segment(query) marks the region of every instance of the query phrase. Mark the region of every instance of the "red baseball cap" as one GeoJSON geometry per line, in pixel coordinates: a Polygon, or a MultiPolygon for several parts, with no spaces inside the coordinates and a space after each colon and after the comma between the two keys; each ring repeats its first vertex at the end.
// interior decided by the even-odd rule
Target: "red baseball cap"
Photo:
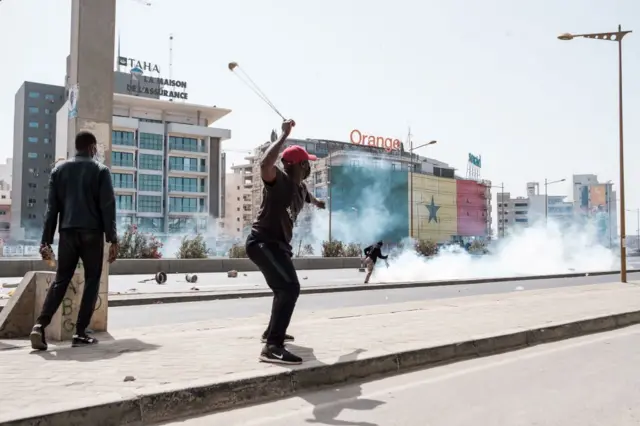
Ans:
{"type": "Polygon", "coordinates": [[[283,151],[282,156],[283,160],[293,164],[296,164],[306,160],[313,161],[317,160],[317,156],[309,154],[303,147],[297,145],[293,145],[288,147],[283,151]]]}

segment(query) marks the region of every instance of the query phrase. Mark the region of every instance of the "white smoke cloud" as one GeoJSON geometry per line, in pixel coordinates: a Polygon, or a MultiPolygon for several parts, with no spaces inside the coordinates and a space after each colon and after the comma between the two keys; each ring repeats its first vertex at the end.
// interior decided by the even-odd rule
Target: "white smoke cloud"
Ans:
{"type": "Polygon", "coordinates": [[[399,282],[419,280],[444,280],[557,274],[575,272],[589,272],[615,269],[619,263],[619,257],[612,251],[597,242],[595,228],[578,225],[567,227],[549,220],[547,225],[540,222],[531,227],[522,229],[491,245],[491,254],[480,256],[474,256],[462,250],[444,250],[432,258],[427,259],[418,255],[412,250],[405,250],[390,257],[389,268],[378,267],[374,274],[374,280],[382,282],[399,282]]]}

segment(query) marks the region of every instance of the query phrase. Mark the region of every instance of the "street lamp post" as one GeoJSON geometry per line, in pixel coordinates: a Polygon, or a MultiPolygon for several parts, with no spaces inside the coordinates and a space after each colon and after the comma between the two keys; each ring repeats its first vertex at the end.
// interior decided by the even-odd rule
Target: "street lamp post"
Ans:
{"type": "Polygon", "coordinates": [[[409,183],[410,187],[409,191],[410,201],[410,237],[413,238],[413,212],[414,208],[413,197],[413,171],[414,165],[413,160],[414,150],[427,146],[432,145],[438,142],[435,140],[422,144],[416,147],[413,147],[413,141],[411,135],[410,129],[408,134],[409,144],[410,159],[409,178],[409,183]]]}
{"type": "Polygon", "coordinates": [[[490,186],[490,188],[500,188],[501,190],[501,198],[499,201],[499,208],[500,206],[499,214],[499,218],[498,222],[499,226],[499,236],[500,234],[500,224],[502,224],[501,229],[502,227],[502,238],[504,238],[504,203],[504,184],[502,181],[500,185],[490,186]]]}
{"type": "Polygon", "coordinates": [[[622,31],[620,24],[616,32],[581,34],[575,34],[566,33],[559,36],[559,40],[571,40],[575,38],[586,38],[610,41],[615,41],[618,45],[618,77],[619,119],[619,165],[620,187],[620,249],[621,265],[620,278],[623,283],[627,283],[626,258],[626,248],[625,244],[626,236],[625,192],[624,163],[623,115],[622,70],[622,41],[625,36],[633,31],[622,31]]]}
{"type": "Polygon", "coordinates": [[[549,185],[566,181],[566,179],[562,179],[550,182],[549,183],[546,177],[545,180],[544,184],[545,188],[545,224],[546,224],[548,216],[548,192],[547,190],[549,185]]]}

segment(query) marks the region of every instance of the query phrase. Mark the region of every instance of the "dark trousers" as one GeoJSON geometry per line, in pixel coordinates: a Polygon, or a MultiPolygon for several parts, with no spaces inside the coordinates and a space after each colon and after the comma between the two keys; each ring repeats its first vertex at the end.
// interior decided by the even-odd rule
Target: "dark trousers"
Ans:
{"type": "Polygon", "coordinates": [[[291,258],[291,254],[276,244],[269,244],[253,240],[251,235],[247,241],[246,250],[248,256],[260,270],[264,276],[268,285],[274,293],[271,316],[266,332],[267,344],[280,346],[284,345],[285,334],[290,323],[296,303],[300,293],[300,284],[291,258]]]}
{"type": "Polygon", "coordinates": [[[83,230],[62,230],[60,233],[56,276],[55,280],[49,288],[37,323],[45,327],[49,325],[53,316],[61,304],[77,266],[78,260],[82,259],[85,276],[84,289],[76,324],[76,334],[84,334],[91,320],[98,297],[104,250],[104,238],[102,232],[83,230]]]}

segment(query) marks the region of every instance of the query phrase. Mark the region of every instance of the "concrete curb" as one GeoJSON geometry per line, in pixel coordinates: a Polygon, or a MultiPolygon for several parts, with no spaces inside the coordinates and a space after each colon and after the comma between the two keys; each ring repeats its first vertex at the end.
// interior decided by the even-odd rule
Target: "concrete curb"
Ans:
{"type": "MultiPolygon", "coordinates": [[[[470,279],[460,280],[413,282],[366,284],[325,286],[301,288],[301,294],[319,294],[364,291],[384,290],[461,285],[480,284],[491,282],[524,281],[534,280],[572,278],[584,277],[587,273],[568,273],[562,274],[527,276],[470,279]]],[[[272,292],[266,288],[265,290],[242,290],[225,292],[215,291],[203,291],[191,293],[166,293],[109,295],[108,307],[120,307],[159,304],[197,302],[246,298],[272,297],[272,292]]],[[[619,271],[596,271],[587,274],[591,276],[619,275],[619,271]]],[[[628,273],[640,272],[638,269],[628,270],[628,273]]],[[[0,313],[4,307],[0,305],[0,313]]]]}
{"type": "Polygon", "coordinates": [[[251,403],[257,403],[290,396],[298,392],[324,386],[343,384],[359,380],[406,372],[418,368],[423,368],[506,352],[532,346],[604,331],[608,331],[640,323],[640,310],[550,325],[516,332],[407,351],[387,354],[333,364],[323,364],[312,362],[288,371],[231,381],[193,386],[137,395],[128,399],[122,398],[92,406],[37,415],[29,418],[10,420],[3,424],[9,426],[78,426],[90,424],[97,426],[134,425],[151,425],[180,418],[234,408],[251,403]]]}

